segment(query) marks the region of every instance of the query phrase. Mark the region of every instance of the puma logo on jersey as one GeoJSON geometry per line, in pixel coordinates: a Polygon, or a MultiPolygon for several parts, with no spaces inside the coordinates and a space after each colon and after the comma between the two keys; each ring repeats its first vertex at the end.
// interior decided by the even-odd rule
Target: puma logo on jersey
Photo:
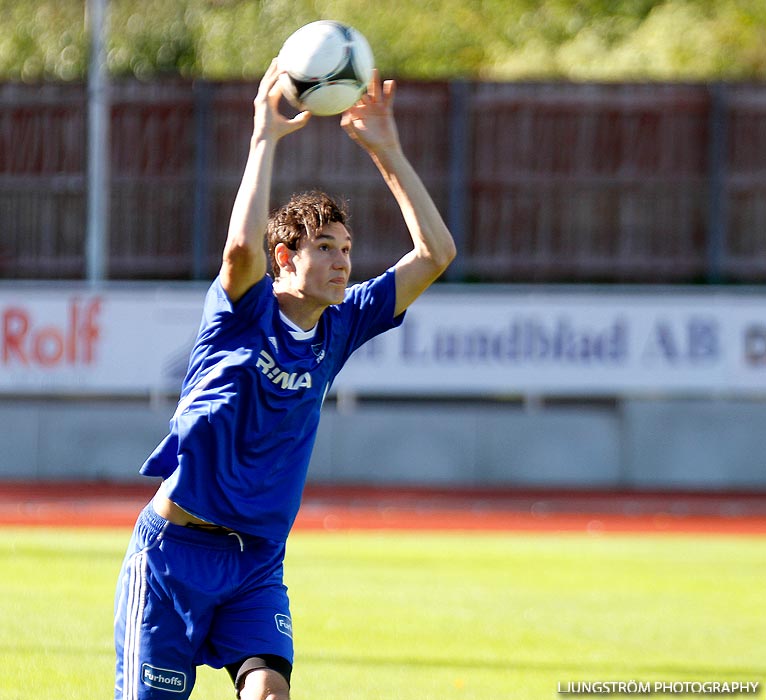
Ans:
{"type": "Polygon", "coordinates": [[[296,390],[303,388],[311,388],[312,384],[311,374],[307,372],[300,374],[295,372],[289,373],[285,371],[277,365],[273,357],[265,350],[261,350],[256,365],[267,378],[273,383],[283,389],[296,390]]]}

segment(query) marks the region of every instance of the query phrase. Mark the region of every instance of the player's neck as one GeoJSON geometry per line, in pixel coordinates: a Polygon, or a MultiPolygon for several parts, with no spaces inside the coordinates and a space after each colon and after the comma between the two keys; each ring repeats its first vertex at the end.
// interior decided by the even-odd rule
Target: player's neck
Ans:
{"type": "Polygon", "coordinates": [[[318,303],[286,291],[279,291],[275,290],[275,295],[281,312],[296,326],[305,331],[310,330],[315,327],[327,306],[318,303]]]}

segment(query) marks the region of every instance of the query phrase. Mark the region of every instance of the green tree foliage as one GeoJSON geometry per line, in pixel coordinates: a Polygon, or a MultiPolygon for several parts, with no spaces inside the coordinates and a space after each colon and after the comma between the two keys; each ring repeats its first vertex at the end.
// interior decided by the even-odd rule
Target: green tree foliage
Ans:
{"type": "MultiPolygon", "coordinates": [[[[418,79],[462,78],[496,80],[543,79],[594,80],[733,80],[766,78],[766,2],[760,0],[490,0],[250,0],[109,0],[108,62],[111,75],[148,79],[165,75],[214,79],[253,78],[261,74],[286,37],[302,24],[321,18],[334,18],[356,26],[372,43],[379,67],[385,74],[418,79]]],[[[88,38],[83,0],[0,0],[0,80],[82,80],[87,72],[88,38]]]]}

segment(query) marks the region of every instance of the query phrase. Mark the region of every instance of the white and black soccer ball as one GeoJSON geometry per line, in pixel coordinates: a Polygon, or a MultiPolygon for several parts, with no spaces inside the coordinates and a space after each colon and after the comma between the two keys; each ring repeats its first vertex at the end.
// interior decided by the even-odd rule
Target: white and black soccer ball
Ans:
{"type": "Polygon", "coordinates": [[[305,25],[289,36],[281,48],[278,58],[278,66],[285,72],[280,77],[283,93],[290,103],[298,109],[307,110],[318,116],[327,116],[341,113],[357,102],[365,92],[369,83],[374,65],[374,57],[366,38],[354,28],[335,21],[321,20],[305,25]]]}

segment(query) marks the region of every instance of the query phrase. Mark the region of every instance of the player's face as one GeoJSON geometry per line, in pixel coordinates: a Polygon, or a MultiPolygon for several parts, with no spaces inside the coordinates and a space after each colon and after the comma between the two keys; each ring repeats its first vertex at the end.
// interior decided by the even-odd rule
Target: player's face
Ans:
{"type": "Polygon", "coordinates": [[[343,300],[345,291],[351,273],[351,237],[345,226],[337,222],[332,222],[319,229],[313,236],[302,239],[292,261],[295,266],[296,280],[304,296],[309,297],[320,303],[329,305],[339,303],[343,300]]]}

